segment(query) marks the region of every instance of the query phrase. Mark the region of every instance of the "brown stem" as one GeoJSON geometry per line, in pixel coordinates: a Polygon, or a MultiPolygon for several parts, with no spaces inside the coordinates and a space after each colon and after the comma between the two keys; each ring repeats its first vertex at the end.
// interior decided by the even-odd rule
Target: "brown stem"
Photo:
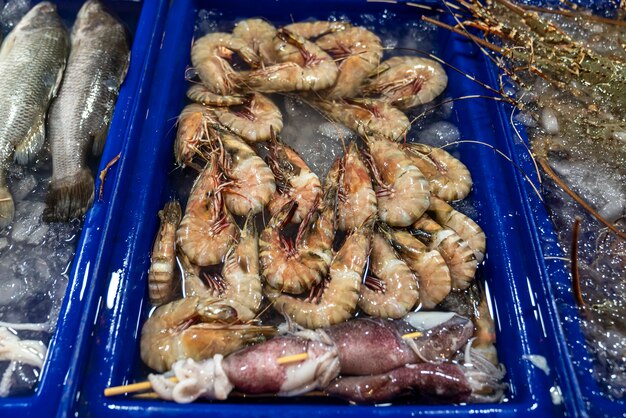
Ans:
{"type": "Polygon", "coordinates": [[[537,160],[543,169],[553,181],[573,199],[593,216],[621,239],[626,240],[626,234],[620,230],[611,223],[605,219],[592,207],[588,203],[572,190],[564,182],[552,169],[545,158],[539,157],[537,160]]]}

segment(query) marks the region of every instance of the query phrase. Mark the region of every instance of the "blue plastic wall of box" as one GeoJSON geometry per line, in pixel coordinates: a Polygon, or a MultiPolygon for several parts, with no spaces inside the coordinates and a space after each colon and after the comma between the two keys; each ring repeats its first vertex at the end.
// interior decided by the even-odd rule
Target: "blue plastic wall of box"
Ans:
{"type": "MultiPolygon", "coordinates": [[[[102,267],[106,265],[111,251],[103,243],[110,239],[119,218],[110,213],[111,203],[120,192],[121,186],[119,179],[126,162],[124,157],[108,173],[102,199],[97,199],[87,214],[70,273],[67,292],[63,302],[55,331],[50,341],[47,356],[38,385],[33,395],[27,396],[0,398],[0,417],[39,417],[54,416],[74,382],[77,370],[77,359],[84,342],[89,336],[93,322],[85,314],[85,309],[96,293],[102,267]]],[[[146,106],[146,100],[140,100],[139,94],[151,80],[152,72],[148,70],[154,65],[158,45],[161,39],[168,3],[164,0],[149,0],[144,3],[128,0],[104,0],[108,7],[124,21],[133,35],[133,43],[129,70],[119,95],[99,170],[120,153],[128,156],[126,139],[133,128],[139,108],[146,106]]],[[[83,2],[78,0],[57,1],[59,13],[70,25],[83,2]]],[[[97,179],[96,188],[101,186],[97,179]]]]}
{"type": "MultiPolygon", "coordinates": [[[[184,105],[185,75],[196,15],[200,8],[219,10],[225,19],[234,20],[246,17],[262,16],[274,21],[285,22],[313,17],[326,17],[333,11],[349,15],[389,11],[396,14],[399,20],[418,19],[422,10],[403,4],[387,4],[358,1],[240,1],[226,4],[214,1],[176,0],[168,14],[164,37],[144,124],[129,140],[138,140],[142,151],[125,181],[133,192],[118,198],[126,200],[126,210],[118,231],[108,272],[110,279],[108,288],[103,291],[94,333],[93,345],[76,413],[101,417],[150,415],[159,416],[270,416],[278,414],[321,416],[331,413],[340,416],[439,416],[448,415],[461,416],[497,414],[504,416],[560,416],[567,410],[574,415],[576,406],[568,382],[560,382],[564,405],[554,401],[550,393],[556,391],[556,372],[564,369],[562,339],[554,305],[550,302],[538,239],[530,232],[532,224],[522,184],[514,168],[489,149],[462,143],[459,148],[464,162],[469,166],[474,178],[473,200],[478,209],[478,220],[489,238],[488,255],[480,273],[489,289],[496,318],[499,356],[507,368],[507,380],[510,385],[507,402],[499,404],[471,405],[399,405],[386,407],[354,406],[343,404],[315,404],[310,400],[293,401],[280,399],[248,404],[229,402],[183,405],[124,397],[104,398],[103,391],[105,387],[131,382],[138,378],[139,352],[138,338],[146,311],[146,283],[150,250],[158,224],[157,213],[169,196],[168,173],[172,163],[172,148],[176,117],[184,105]],[[533,354],[545,357],[553,370],[547,374],[533,365],[526,356],[533,354]]],[[[508,143],[498,108],[493,102],[476,100],[456,102],[454,112],[463,138],[482,140],[504,149],[508,143]]],[[[438,34],[439,52],[443,59],[471,74],[486,79],[491,71],[486,60],[471,42],[443,31],[438,34]]],[[[448,95],[452,97],[485,93],[480,87],[454,71],[449,71],[448,95]]]]}

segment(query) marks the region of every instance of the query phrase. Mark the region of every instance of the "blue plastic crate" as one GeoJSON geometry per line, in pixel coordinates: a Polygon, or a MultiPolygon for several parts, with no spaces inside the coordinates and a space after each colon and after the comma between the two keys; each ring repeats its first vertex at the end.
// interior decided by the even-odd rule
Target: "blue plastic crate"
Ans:
{"type": "MultiPolygon", "coordinates": [[[[554,304],[558,313],[560,333],[564,336],[557,342],[561,345],[560,350],[564,356],[563,373],[571,382],[571,396],[575,403],[576,413],[581,416],[597,418],[604,417],[626,417],[626,400],[618,400],[608,397],[593,376],[594,355],[589,351],[581,326],[581,316],[571,290],[572,284],[569,265],[563,262],[562,257],[569,257],[558,244],[558,238],[545,207],[538,198],[530,185],[521,180],[521,174],[517,173],[527,196],[524,207],[525,211],[533,214],[528,217],[534,240],[540,243],[537,256],[544,276],[547,280],[550,303],[554,304]]],[[[516,122],[517,134],[510,123],[510,110],[500,105],[497,114],[503,125],[503,133],[507,139],[508,144],[504,150],[530,177],[534,184],[538,184],[535,168],[527,153],[526,147],[521,144],[519,140],[529,143],[524,127],[516,122]]],[[[601,15],[610,16],[614,14],[617,4],[607,0],[579,0],[574,2],[601,15]]],[[[549,2],[533,0],[526,2],[538,5],[547,3],[557,7],[559,2],[549,2]]],[[[492,66],[491,83],[496,82],[496,71],[492,66]]]]}
{"type": "MultiPolygon", "coordinates": [[[[109,284],[101,295],[91,350],[75,413],[100,417],[151,415],[168,417],[177,415],[222,417],[289,415],[325,416],[332,413],[338,416],[404,416],[408,415],[431,416],[455,415],[459,416],[499,414],[503,416],[560,416],[567,412],[576,415],[575,393],[567,371],[566,353],[555,307],[547,287],[546,271],[541,260],[541,248],[521,180],[512,165],[487,148],[464,144],[459,146],[461,158],[472,172],[474,181],[473,200],[479,210],[478,220],[488,236],[488,254],[480,273],[489,287],[496,318],[499,357],[507,369],[506,381],[510,384],[506,403],[475,405],[400,405],[387,407],[351,406],[338,402],[317,403],[309,399],[280,399],[215,402],[184,405],[123,397],[105,398],[102,391],[107,387],[130,383],[143,377],[139,371],[139,336],[147,304],[147,275],[153,238],[158,227],[157,212],[169,197],[168,173],[173,168],[172,148],[175,132],[175,120],[185,103],[185,69],[189,64],[189,55],[198,9],[217,10],[227,20],[262,16],[272,21],[286,23],[311,17],[326,18],[332,12],[353,16],[363,13],[380,13],[387,9],[397,15],[397,24],[419,18],[424,11],[404,4],[374,3],[357,0],[290,1],[286,0],[249,0],[227,3],[197,0],[176,0],[169,11],[163,41],[142,129],[131,133],[129,142],[139,141],[141,152],[136,154],[135,170],[126,172],[127,194],[118,196],[125,208],[115,240],[107,244],[114,247],[108,272],[109,284]],[[547,358],[551,371],[547,374],[524,357],[531,354],[547,358]],[[563,394],[561,403],[550,395],[558,391],[557,385],[563,394]]],[[[468,100],[455,103],[454,114],[463,139],[479,139],[501,149],[508,148],[508,122],[499,106],[492,101],[468,100]]],[[[480,79],[488,80],[492,72],[490,65],[473,43],[444,30],[437,33],[438,54],[449,63],[480,79]]],[[[486,93],[482,88],[457,72],[447,69],[449,79],[448,94],[452,97],[486,93]]]]}
{"type": "MultiPolygon", "coordinates": [[[[102,199],[96,201],[87,214],[70,273],[67,292],[63,302],[55,331],[50,340],[47,357],[35,392],[29,396],[0,398],[0,416],[42,417],[55,415],[67,388],[73,383],[80,354],[79,350],[89,335],[93,320],[84,315],[86,307],[94,296],[102,268],[107,265],[110,249],[106,244],[119,218],[110,214],[111,202],[121,189],[120,174],[126,164],[129,144],[125,141],[135,124],[138,110],[146,105],[146,99],[142,100],[137,94],[151,82],[152,74],[149,70],[154,64],[159,43],[161,39],[167,5],[166,0],[152,0],[145,2],[126,0],[104,0],[108,7],[124,21],[132,35],[133,43],[129,70],[119,95],[99,170],[103,169],[106,163],[122,152],[125,156],[108,173],[102,199]]],[[[83,2],[78,0],[57,1],[58,10],[66,24],[71,24],[83,2]]],[[[95,187],[101,187],[98,179],[95,187]]]]}

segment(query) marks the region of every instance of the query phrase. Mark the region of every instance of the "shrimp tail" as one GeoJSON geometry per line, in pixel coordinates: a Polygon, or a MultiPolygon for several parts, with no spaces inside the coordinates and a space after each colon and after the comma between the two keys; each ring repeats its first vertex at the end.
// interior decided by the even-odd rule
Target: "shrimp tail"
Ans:
{"type": "Polygon", "coordinates": [[[82,216],[94,200],[94,180],[90,170],[88,168],[84,168],[74,175],[62,179],[58,181],[52,181],[50,189],[46,197],[46,209],[44,210],[43,217],[45,221],[50,222],[67,221],[82,216]]]}

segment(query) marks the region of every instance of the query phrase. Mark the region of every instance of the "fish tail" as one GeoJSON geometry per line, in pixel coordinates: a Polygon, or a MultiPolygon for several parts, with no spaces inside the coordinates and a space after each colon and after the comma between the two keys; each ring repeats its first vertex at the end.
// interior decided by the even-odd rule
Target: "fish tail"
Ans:
{"type": "Polygon", "coordinates": [[[64,222],[84,215],[94,199],[94,180],[90,170],[88,168],[84,168],[74,175],[64,178],[59,181],[53,181],[46,197],[46,208],[43,215],[45,222],[64,222]]]}
{"type": "Polygon", "coordinates": [[[12,221],[14,217],[14,203],[13,198],[7,186],[5,185],[0,185],[0,229],[2,229],[9,225],[12,221]]]}

